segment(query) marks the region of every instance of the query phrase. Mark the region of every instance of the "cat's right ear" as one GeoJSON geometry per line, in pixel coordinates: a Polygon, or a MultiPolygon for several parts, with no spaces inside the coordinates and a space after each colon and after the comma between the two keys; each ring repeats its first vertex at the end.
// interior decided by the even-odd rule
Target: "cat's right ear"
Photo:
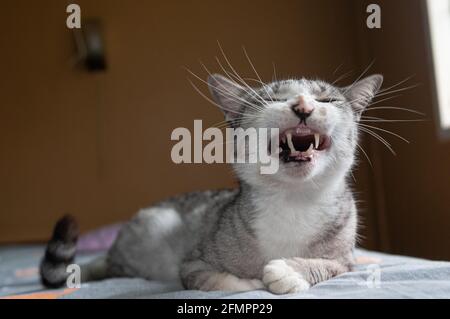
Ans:
{"type": "Polygon", "coordinates": [[[209,89],[214,100],[225,114],[225,120],[232,120],[237,118],[241,116],[242,110],[242,102],[239,100],[245,92],[245,88],[221,75],[217,74],[209,75],[208,82],[209,89]]]}
{"type": "Polygon", "coordinates": [[[374,74],[358,81],[347,87],[343,89],[344,95],[351,101],[351,105],[357,116],[358,120],[366,107],[367,107],[378,92],[383,82],[383,76],[379,74],[374,74]]]}

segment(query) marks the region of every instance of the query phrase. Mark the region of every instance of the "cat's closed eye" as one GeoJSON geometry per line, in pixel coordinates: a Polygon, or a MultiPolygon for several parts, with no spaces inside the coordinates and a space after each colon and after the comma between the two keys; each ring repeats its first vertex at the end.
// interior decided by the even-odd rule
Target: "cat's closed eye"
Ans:
{"type": "Polygon", "coordinates": [[[331,98],[318,98],[314,99],[318,102],[323,103],[330,103],[341,102],[343,101],[337,98],[329,97],[331,98]]]}
{"type": "Polygon", "coordinates": [[[264,98],[265,101],[270,102],[285,102],[288,100],[286,99],[275,98],[267,97],[269,98],[264,98]]]}

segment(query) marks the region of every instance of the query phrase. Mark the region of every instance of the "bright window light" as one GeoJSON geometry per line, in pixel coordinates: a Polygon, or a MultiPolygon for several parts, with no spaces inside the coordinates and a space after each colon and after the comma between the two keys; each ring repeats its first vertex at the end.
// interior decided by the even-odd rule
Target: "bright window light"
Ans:
{"type": "Polygon", "coordinates": [[[434,64],[434,73],[437,93],[436,91],[439,114],[440,124],[442,129],[450,129],[450,0],[427,0],[428,16],[431,40],[432,55],[434,64]]]}

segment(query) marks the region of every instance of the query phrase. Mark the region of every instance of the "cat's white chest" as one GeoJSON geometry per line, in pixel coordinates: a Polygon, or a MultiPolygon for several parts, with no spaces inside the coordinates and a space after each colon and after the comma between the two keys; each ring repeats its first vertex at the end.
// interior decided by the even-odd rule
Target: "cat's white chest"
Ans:
{"type": "Polygon", "coordinates": [[[317,208],[312,205],[304,204],[300,206],[298,203],[279,200],[271,200],[273,201],[264,203],[264,207],[260,207],[260,212],[255,222],[254,226],[260,250],[264,257],[268,260],[279,258],[301,257],[307,254],[309,246],[319,234],[323,227],[324,217],[317,208]]]}

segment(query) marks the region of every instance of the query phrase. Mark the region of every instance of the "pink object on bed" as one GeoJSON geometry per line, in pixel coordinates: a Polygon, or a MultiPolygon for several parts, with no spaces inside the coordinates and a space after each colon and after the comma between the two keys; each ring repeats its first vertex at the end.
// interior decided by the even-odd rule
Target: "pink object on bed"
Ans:
{"type": "Polygon", "coordinates": [[[87,233],[83,235],[79,238],[77,246],[77,250],[86,252],[99,251],[107,250],[112,245],[118,234],[121,228],[122,224],[118,223],[102,227],[96,230],[87,233]]]}

